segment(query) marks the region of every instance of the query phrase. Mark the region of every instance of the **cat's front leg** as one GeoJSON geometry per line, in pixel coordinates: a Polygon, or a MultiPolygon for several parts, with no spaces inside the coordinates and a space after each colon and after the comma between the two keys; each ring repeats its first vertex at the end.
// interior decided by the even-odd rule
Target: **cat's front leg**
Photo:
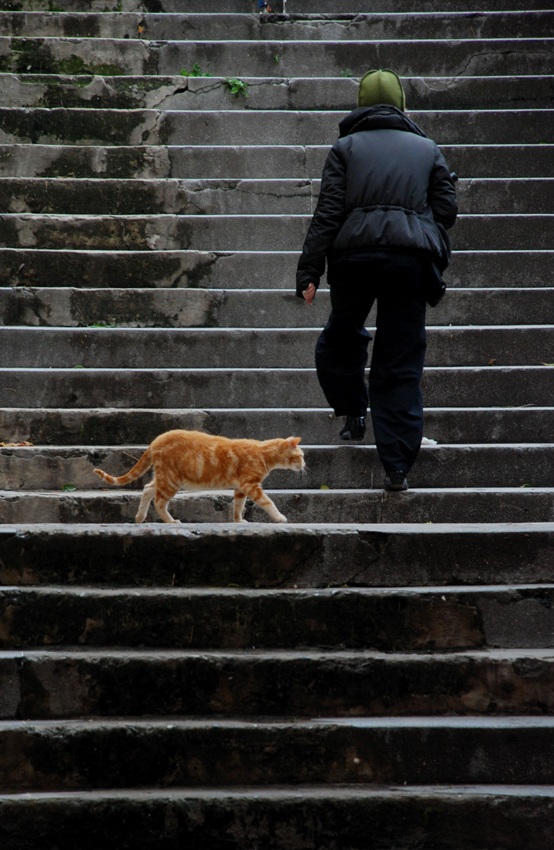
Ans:
{"type": "Polygon", "coordinates": [[[164,523],[180,524],[180,520],[173,518],[169,513],[167,509],[170,500],[165,499],[161,498],[156,498],[155,502],[154,502],[156,510],[158,514],[164,523]]]}
{"type": "Polygon", "coordinates": [[[246,500],[246,496],[243,492],[235,490],[234,494],[233,511],[233,521],[240,523],[245,523],[248,521],[243,518],[243,513],[246,500]]]}
{"type": "Polygon", "coordinates": [[[247,495],[267,513],[274,522],[282,523],[286,523],[287,519],[278,509],[274,503],[263,490],[260,485],[249,488],[247,495]]]}

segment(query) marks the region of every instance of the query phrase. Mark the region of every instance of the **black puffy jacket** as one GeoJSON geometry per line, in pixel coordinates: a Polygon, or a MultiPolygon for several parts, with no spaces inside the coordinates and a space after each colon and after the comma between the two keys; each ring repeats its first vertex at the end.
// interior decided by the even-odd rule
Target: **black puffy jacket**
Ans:
{"type": "Polygon", "coordinates": [[[356,108],[339,124],[340,136],[329,152],[323,171],[319,199],[304,244],[297,271],[296,290],[300,297],[311,281],[317,286],[325,270],[325,263],[330,254],[389,250],[427,255],[443,269],[449,264],[450,244],[446,230],[454,224],[457,214],[457,205],[454,183],[443,155],[434,141],[426,137],[419,127],[400,110],[392,106],[381,104],[376,106],[356,108]]]}

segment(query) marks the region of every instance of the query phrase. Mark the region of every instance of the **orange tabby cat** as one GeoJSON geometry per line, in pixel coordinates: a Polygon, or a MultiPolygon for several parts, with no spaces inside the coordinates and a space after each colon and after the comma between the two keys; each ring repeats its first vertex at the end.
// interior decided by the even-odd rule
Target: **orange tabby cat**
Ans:
{"type": "Polygon", "coordinates": [[[286,517],[281,514],[273,502],[263,491],[261,483],[272,470],[277,468],[303,470],[305,466],[303,451],[298,446],[300,437],[279,438],[262,441],[247,439],[231,439],[196,431],[172,430],[162,434],[153,441],[132,469],[121,477],[114,477],[99,469],[93,471],[109,484],[124,485],[139,478],[150,468],[154,467],[154,478],[144,487],[136,518],[137,523],[144,522],[152,498],[160,518],[167,523],[178,523],[168,512],[167,507],[180,488],[192,490],[215,489],[234,489],[234,522],[244,522],[243,511],[247,496],[264,509],[274,522],[287,522],[286,517]]]}

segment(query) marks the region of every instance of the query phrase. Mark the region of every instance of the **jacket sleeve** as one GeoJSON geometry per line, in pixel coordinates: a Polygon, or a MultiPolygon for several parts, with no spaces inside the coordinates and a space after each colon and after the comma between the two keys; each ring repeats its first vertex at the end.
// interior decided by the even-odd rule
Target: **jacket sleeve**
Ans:
{"type": "Polygon", "coordinates": [[[435,221],[446,229],[452,228],[457,216],[458,208],[454,181],[441,150],[436,146],[434,166],[429,180],[428,199],[435,221]]]}
{"type": "Polygon", "coordinates": [[[296,294],[300,297],[311,281],[317,288],[325,269],[326,256],[343,222],[345,209],[346,167],[335,144],[329,153],[323,170],[319,198],[304,243],[303,249],[298,263],[296,279],[296,294]]]}

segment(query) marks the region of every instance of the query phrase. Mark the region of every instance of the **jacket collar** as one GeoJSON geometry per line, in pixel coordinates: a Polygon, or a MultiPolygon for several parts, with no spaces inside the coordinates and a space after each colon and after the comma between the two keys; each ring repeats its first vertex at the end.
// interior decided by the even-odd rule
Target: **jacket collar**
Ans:
{"type": "Polygon", "coordinates": [[[339,137],[343,137],[356,132],[378,129],[394,129],[413,133],[425,137],[426,135],[403,111],[389,104],[379,104],[369,107],[359,107],[348,114],[339,124],[339,137]]]}

